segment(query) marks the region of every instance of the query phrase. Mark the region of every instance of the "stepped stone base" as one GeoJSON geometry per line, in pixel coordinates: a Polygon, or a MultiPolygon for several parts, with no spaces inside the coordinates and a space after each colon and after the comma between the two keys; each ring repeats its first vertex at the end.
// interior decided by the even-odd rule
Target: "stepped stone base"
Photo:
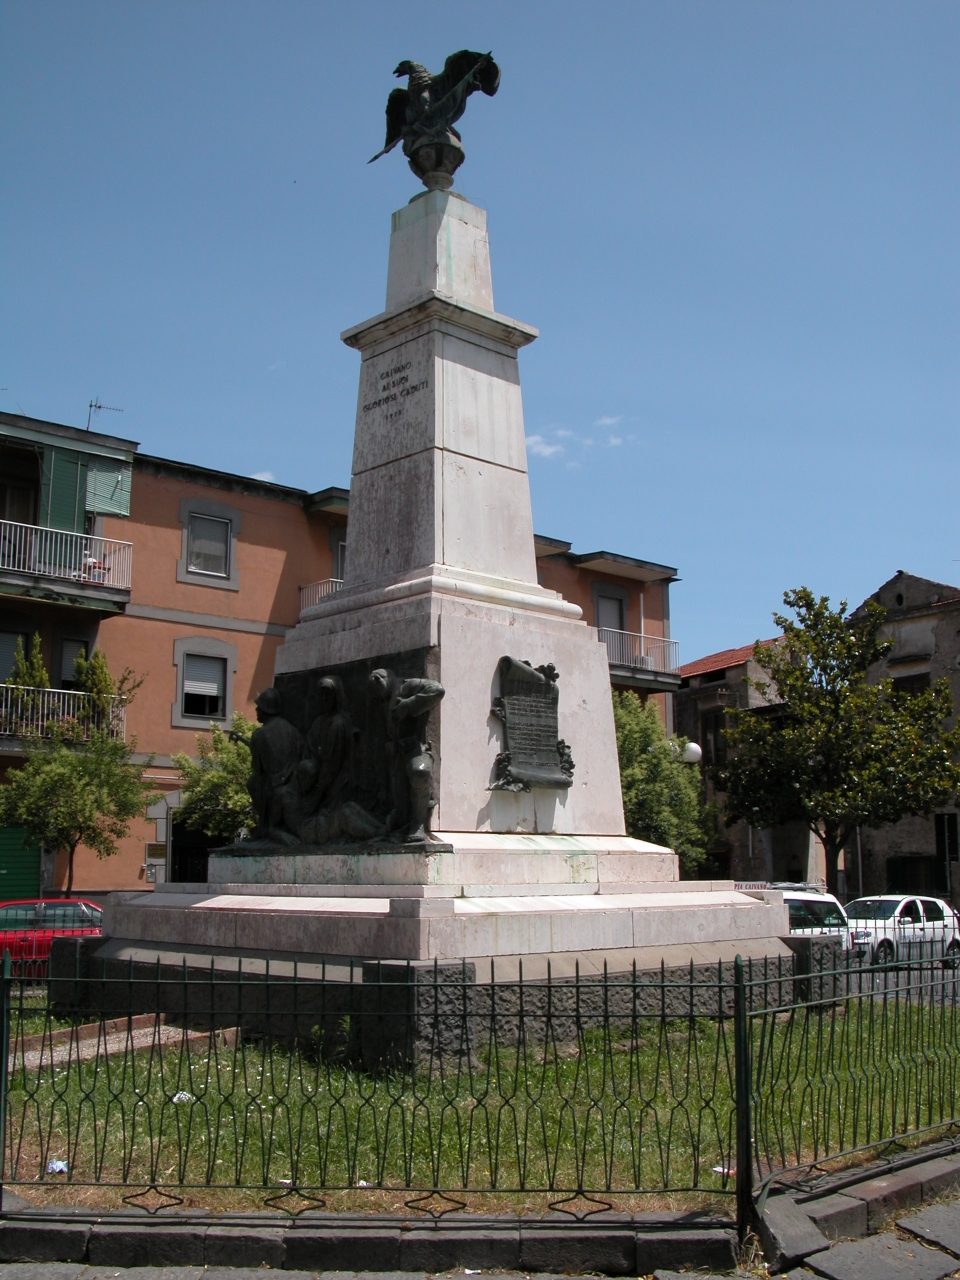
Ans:
{"type": "Polygon", "coordinates": [[[676,856],[668,849],[627,838],[442,833],[426,846],[346,848],[322,853],[286,849],[238,855],[235,850],[213,855],[206,885],[167,885],[152,893],[114,894],[104,914],[105,935],[139,945],[155,943],[319,957],[448,963],[467,960],[482,967],[508,958],[559,957],[601,968],[606,957],[627,969],[640,952],[647,962],[667,950],[675,963],[730,958],[731,949],[755,956],[785,954],[780,938],[790,932],[781,894],[737,892],[731,882],[678,881],[676,856]]]}

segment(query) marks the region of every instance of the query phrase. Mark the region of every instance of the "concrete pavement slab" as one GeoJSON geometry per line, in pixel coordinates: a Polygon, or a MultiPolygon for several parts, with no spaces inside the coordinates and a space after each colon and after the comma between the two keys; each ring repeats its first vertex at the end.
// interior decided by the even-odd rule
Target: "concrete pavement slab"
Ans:
{"type": "Polygon", "coordinates": [[[204,1238],[204,1260],[207,1266],[255,1268],[262,1267],[282,1270],[284,1261],[284,1230],[280,1227],[255,1227],[238,1225],[209,1227],[204,1238]]]}
{"type": "Polygon", "coordinates": [[[955,1189],[960,1182],[960,1157],[952,1156],[924,1162],[916,1167],[917,1173],[921,1180],[923,1201],[927,1202],[955,1189]]]}
{"type": "Polygon", "coordinates": [[[865,1240],[844,1243],[811,1257],[807,1264],[813,1271],[832,1280],[942,1280],[958,1269],[957,1260],[939,1250],[926,1247],[920,1242],[904,1241],[891,1233],[885,1233],[865,1240]]]}
{"type": "Polygon", "coordinates": [[[350,1265],[386,1271],[396,1271],[399,1266],[400,1228],[355,1231],[304,1227],[297,1225],[287,1230],[284,1241],[285,1263],[293,1269],[320,1270],[326,1265],[338,1270],[348,1270],[350,1265]]]}
{"type": "Polygon", "coordinates": [[[207,1266],[202,1273],[202,1280],[318,1280],[319,1273],[313,1272],[257,1267],[247,1267],[207,1266]]]}
{"type": "Polygon", "coordinates": [[[898,1220],[898,1226],[928,1242],[944,1249],[960,1258],[960,1204],[951,1204],[933,1205],[914,1215],[898,1220]]]}
{"type": "Polygon", "coordinates": [[[660,1269],[680,1266],[690,1271],[731,1271],[737,1266],[738,1244],[734,1230],[688,1230],[671,1232],[653,1233],[638,1232],[636,1239],[636,1275],[647,1275],[660,1269]]]}
{"type": "Polygon", "coordinates": [[[836,1193],[817,1200],[803,1203],[800,1206],[817,1228],[831,1241],[850,1238],[858,1238],[867,1234],[868,1226],[867,1204],[863,1201],[840,1193],[836,1193]]]}
{"type": "Polygon", "coordinates": [[[84,1264],[46,1262],[48,1263],[10,1263],[0,1265],[0,1279],[5,1280],[76,1280],[85,1269],[84,1264]]]}
{"type": "Polygon", "coordinates": [[[203,1269],[199,1267],[179,1266],[147,1266],[126,1268],[114,1266],[91,1266],[82,1271],[81,1280],[203,1280],[203,1269]]]}
{"type": "MultiPolygon", "coordinates": [[[[208,1227],[179,1226],[164,1222],[150,1225],[126,1225],[96,1224],[91,1227],[88,1243],[88,1258],[91,1265],[99,1267],[120,1268],[202,1267],[204,1262],[204,1238],[208,1227]]],[[[150,1280],[145,1275],[141,1280],[150,1280]]]]}
{"type": "Polygon", "coordinates": [[[909,1168],[899,1172],[880,1176],[846,1188],[843,1194],[862,1201],[867,1205],[868,1228],[871,1232],[876,1231],[897,1211],[920,1204],[922,1199],[922,1180],[915,1168],[909,1168]]]}
{"type": "Polygon", "coordinates": [[[829,1242],[800,1205],[787,1195],[778,1195],[768,1200],[758,1223],[758,1231],[766,1259],[773,1271],[782,1271],[800,1262],[810,1255],[828,1248],[829,1242]]]}

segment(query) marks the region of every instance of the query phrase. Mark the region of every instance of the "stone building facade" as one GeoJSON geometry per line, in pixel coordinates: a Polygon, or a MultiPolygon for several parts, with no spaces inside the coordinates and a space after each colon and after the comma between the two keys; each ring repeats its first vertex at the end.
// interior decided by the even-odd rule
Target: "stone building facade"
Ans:
{"type": "MultiPolygon", "coordinates": [[[[766,680],[764,671],[755,660],[752,644],[720,652],[680,666],[680,686],[676,696],[676,732],[701,745],[704,792],[709,801],[719,800],[708,771],[713,765],[722,765],[726,759],[723,731],[728,710],[737,708],[761,710],[771,704],[756,687],[756,682],[766,680]]],[[[801,823],[788,824],[772,829],[753,828],[743,821],[721,826],[702,874],[733,878],[738,881],[817,881],[825,878],[825,865],[821,843],[801,823]]],[[[774,643],[774,639],[760,642],[766,647],[774,643]]]]}
{"type": "MultiPolygon", "coordinates": [[[[887,611],[882,636],[894,642],[888,655],[870,672],[871,680],[892,679],[894,689],[907,697],[942,679],[949,681],[955,712],[948,724],[952,726],[960,709],[960,588],[899,572],[869,597],[887,611]]],[[[948,806],[940,813],[909,818],[876,830],[863,828],[841,856],[841,888],[848,899],[864,893],[913,892],[939,895],[960,903],[960,874],[957,808],[948,806]]],[[[725,759],[722,733],[726,712],[730,707],[761,708],[765,702],[750,683],[765,676],[753,658],[753,645],[718,653],[681,666],[676,705],[676,732],[699,743],[703,751],[704,785],[709,799],[716,796],[705,770],[725,759]]],[[[739,822],[723,828],[710,855],[709,871],[743,880],[819,881],[826,879],[822,845],[799,823],[760,831],[739,822]]],[[[856,616],[867,606],[865,601],[851,616],[856,616]]]]}
{"type": "MultiPolygon", "coordinates": [[[[894,688],[905,696],[926,689],[943,678],[948,681],[955,711],[948,724],[954,726],[960,705],[960,588],[922,578],[900,570],[869,598],[886,609],[886,621],[881,635],[893,642],[890,652],[871,674],[876,679],[891,678],[894,688]]],[[[960,865],[958,861],[958,808],[949,806],[937,814],[910,818],[875,831],[864,829],[861,833],[863,892],[911,892],[936,894],[960,904],[960,865]]],[[[857,890],[857,872],[849,855],[848,888],[857,890]]]]}

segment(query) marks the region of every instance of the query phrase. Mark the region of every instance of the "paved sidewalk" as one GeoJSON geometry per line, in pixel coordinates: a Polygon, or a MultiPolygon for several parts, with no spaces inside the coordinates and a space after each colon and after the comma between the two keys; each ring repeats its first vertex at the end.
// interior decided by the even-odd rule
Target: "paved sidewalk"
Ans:
{"type": "Polygon", "coordinates": [[[960,1275],[960,1201],[956,1200],[949,1203],[934,1204],[916,1213],[900,1217],[896,1223],[897,1230],[890,1229],[868,1238],[838,1243],[808,1258],[805,1265],[786,1273],[785,1280],[937,1280],[960,1275]]]}

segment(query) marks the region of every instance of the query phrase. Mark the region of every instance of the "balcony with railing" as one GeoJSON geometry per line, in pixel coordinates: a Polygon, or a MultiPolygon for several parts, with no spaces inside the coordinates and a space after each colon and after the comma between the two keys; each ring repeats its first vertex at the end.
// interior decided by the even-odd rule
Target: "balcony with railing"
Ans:
{"type": "Polygon", "coordinates": [[[301,612],[305,609],[317,604],[322,599],[340,590],[343,584],[341,579],[331,578],[300,587],[300,606],[301,612]]]}
{"type": "Polygon", "coordinates": [[[607,647],[609,666],[639,677],[647,675],[673,677],[669,681],[671,688],[678,683],[679,657],[679,642],[661,637],[604,628],[598,628],[598,636],[607,647]]]}
{"type": "Polygon", "coordinates": [[[59,731],[68,742],[89,741],[93,729],[106,729],[110,737],[123,739],[125,735],[125,705],[122,698],[98,699],[83,691],[33,688],[6,684],[0,686],[0,739],[51,738],[59,731]]]}
{"type": "Polygon", "coordinates": [[[129,598],[132,575],[132,544],[97,536],[23,524],[2,520],[0,524],[0,576],[9,581],[27,582],[31,585],[68,584],[76,594],[112,597],[122,600],[129,598]]]}

